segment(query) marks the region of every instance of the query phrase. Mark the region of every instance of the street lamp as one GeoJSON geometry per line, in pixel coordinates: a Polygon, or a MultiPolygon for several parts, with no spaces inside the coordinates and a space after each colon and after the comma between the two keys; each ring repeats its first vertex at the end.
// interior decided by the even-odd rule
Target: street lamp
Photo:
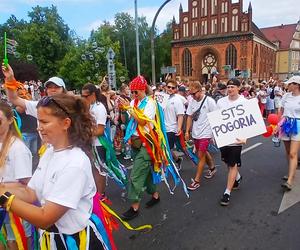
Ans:
{"type": "Polygon", "coordinates": [[[136,37],[136,48],[137,64],[137,75],[140,75],[140,59],[139,42],[138,25],[138,17],[137,4],[137,0],[134,1],[135,7],[135,21],[136,37]]]}
{"type": "Polygon", "coordinates": [[[151,56],[152,74],[152,84],[156,84],[156,80],[155,63],[155,55],[154,38],[154,33],[156,20],[159,14],[162,9],[167,3],[171,1],[172,0],[166,0],[160,7],[156,13],[153,20],[151,30],[151,56]]]}

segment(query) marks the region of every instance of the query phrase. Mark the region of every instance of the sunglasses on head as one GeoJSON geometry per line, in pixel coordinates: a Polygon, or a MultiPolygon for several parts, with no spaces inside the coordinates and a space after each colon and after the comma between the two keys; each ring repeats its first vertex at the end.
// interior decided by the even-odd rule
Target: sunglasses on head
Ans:
{"type": "Polygon", "coordinates": [[[42,98],[38,103],[38,107],[46,107],[50,105],[52,103],[61,110],[68,116],[70,116],[69,112],[52,97],[50,96],[46,96],[42,98]]]}
{"type": "Polygon", "coordinates": [[[137,95],[138,93],[138,91],[131,91],[131,94],[133,94],[137,95]]]}
{"type": "Polygon", "coordinates": [[[177,88],[173,86],[167,86],[168,90],[169,89],[175,90],[177,88]]]}

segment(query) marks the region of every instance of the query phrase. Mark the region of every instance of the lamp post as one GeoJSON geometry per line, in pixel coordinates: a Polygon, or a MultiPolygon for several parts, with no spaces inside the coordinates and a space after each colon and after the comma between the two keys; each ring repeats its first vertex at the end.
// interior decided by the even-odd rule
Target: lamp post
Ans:
{"type": "Polygon", "coordinates": [[[155,63],[155,51],[154,40],[154,36],[155,24],[158,16],[163,7],[169,2],[172,0],[166,0],[160,7],[156,13],[153,20],[151,30],[151,56],[152,74],[152,84],[156,84],[156,80],[155,63]]]}
{"type": "Polygon", "coordinates": [[[134,1],[135,7],[135,21],[136,37],[136,48],[137,64],[137,75],[140,75],[140,58],[139,45],[139,41],[138,24],[138,15],[137,4],[137,0],[134,1]]]}

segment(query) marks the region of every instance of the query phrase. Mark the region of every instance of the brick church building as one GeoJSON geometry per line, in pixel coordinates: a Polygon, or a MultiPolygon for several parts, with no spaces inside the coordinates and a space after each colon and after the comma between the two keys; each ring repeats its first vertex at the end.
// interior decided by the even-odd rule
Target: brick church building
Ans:
{"type": "Polygon", "coordinates": [[[181,4],[179,10],[179,23],[175,23],[175,18],[173,18],[172,64],[176,69],[176,75],[182,79],[199,80],[202,82],[208,82],[217,71],[220,79],[225,80],[238,75],[242,78],[250,78],[256,80],[266,80],[275,73],[276,45],[269,41],[255,24],[252,20],[252,7],[250,2],[247,12],[243,12],[243,0],[233,4],[231,0],[188,0],[188,11],[184,12],[181,4]]]}

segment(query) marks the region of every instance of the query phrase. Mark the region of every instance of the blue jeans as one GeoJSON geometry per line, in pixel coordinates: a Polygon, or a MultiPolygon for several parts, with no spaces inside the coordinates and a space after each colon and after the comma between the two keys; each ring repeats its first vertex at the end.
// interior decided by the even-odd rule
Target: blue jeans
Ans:
{"type": "Polygon", "coordinates": [[[24,141],[25,145],[29,148],[33,156],[36,155],[37,155],[38,150],[37,148],[38,138],[38,134],[36,133],[22,133],[24,137],[24,141]]]}

